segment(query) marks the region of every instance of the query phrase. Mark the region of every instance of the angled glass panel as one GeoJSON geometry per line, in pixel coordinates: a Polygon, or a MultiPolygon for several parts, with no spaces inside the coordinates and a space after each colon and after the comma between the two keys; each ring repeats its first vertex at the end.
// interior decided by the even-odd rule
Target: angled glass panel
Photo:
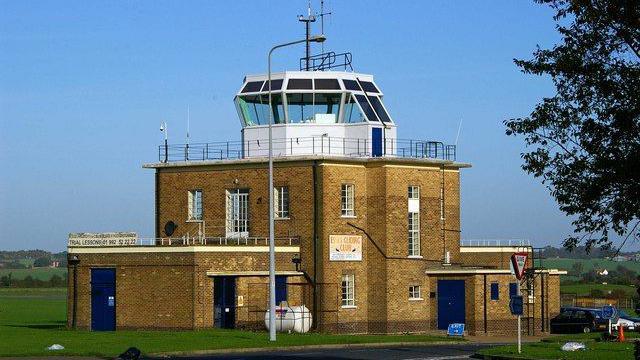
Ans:
{"type": "Polygon", "coordinates": [[[343,119],[343,123],[357,123],[366,122],[366,118],[364,114],[361,110],[353,96],[349,96],[345,104],[343,119]]]}
{"type": "MultiPolygon", "coordinates": [[[[241,96],[237,98],[237,104],[246,126],[261,125],[268,125],[269,121],[269,110],[268,95],[253,95],[241,96]]],[[[273,123],[276,124],[284,123],[284,111],[282,103],[282,93],[272,94],[273,123]]]]}
{"type": "Polygon", "coordinates": [[[392,121],[388,115],[388,114],[384,108],[378,96],[368,96],[368,98],[376,113],[382,122],[387,123],[392,123],[392,121]]]}
{"type": "Polygon", "coordinates": [[[367,98],[363,95],[356,94],[355,97],[365,114],[369,121],[376,122],[380,121],[379,120],[374,111],[367,100],[367,98]]]}
{"type": "Polygon", "coordinates": [[[287,89],[311,90],[312,88],[312,79],[289,79],[287,87],[287,89]]]}
{"type": "Polygon", "coordinates": [[[379,93],[379,91],[375,85],[372,82],[364,81],[359,82],[361,83],[362,87],[365,92],[374,93],[379,93]]]}
{"type": "Polygon", "coordinates": [[[341,89],[339,84],[337,80],[335,79],[315,79],[315,89],[318,90],[339,90],[341,89]]]}
{"type": "Polygon", "coordinates": [[[262,88],[264,81],[255,81],[253,82],[248,82],[242,90],[241,92],[243,93],[254,92],[258,92],[262,88]]]}
{"type": "Polygon", "coordinates": [[[361,91],[361,89],[357,81],[353,80],[343,79],[343,83],[344,83],[346,89],[348,90],[361,91]]]}
{"type": "MultiPolygon", "coordinates": [[[[271,86],[274,92],[275,91],[279,90],[282,88],[283,80],[281,79],[272,79],[271,82],[271,86]]],[[[269,90],[269,82],[270,81],[266,80],[264,86],[262,90],[264,92],[268,92],[269,90]]]]}

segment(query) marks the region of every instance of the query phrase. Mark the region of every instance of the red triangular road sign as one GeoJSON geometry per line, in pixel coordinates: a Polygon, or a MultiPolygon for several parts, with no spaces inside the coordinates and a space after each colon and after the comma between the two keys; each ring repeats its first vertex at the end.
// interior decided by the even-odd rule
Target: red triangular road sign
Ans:
{"type": "Polygon", "coordinates": [[[524,273],[526,268],[526,262],[528,257],[528,253],[524,252],[519,252],[521,253],[515,253],[511,256],[511,260],[515,274],[515,275],[518,280],[522,279],[524,273]]]}

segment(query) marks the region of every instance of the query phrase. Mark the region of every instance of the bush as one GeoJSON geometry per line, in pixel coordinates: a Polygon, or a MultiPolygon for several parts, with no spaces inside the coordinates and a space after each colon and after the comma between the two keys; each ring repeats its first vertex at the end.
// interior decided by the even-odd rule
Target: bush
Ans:
{"type": "Polygon", "coordinates": [[[34,262],[34,267],[47,267],[51,265],[51,258],[49,257],[38,257],[34,262]]]}

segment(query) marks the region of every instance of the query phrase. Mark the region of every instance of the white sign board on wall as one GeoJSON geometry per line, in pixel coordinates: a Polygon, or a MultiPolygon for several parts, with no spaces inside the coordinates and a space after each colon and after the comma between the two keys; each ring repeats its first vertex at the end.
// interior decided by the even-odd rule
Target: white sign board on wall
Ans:
{"type": "Polygon", "coordinates": [[[362,237],[358,235],[330,235],[329,239],[330,253],[330,261],[362,261],[362,237]]]}

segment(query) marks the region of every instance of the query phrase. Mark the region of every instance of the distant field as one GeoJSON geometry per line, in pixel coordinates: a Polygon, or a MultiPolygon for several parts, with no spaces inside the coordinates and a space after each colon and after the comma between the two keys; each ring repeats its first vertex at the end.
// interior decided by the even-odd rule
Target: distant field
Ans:
{"type": "Polygon", "coordinates": [[[595,268],[600,269],[614,270],[620,265],[632,270],[640,273],[640,262],[630,261],[619,262],[602,259],[579,259],[555,258],[553,259],[543,259],[542,264],[548,268],[556,268],[566,270],[570,270],[575,263],[580,262],[583,264],[583,268],[585,272],[595,268]]]}
{"type": "Polygon", "coordinates": [[[39,279],[45,281],[49,280],[54,274],[64,278],[64,277],[67,272],[67,268],[33,268],[31,269],[0,269],[0,277],[11,273],[13,278],[17,280],[21,280],[30,275],[35,279],[39,279]]]}

